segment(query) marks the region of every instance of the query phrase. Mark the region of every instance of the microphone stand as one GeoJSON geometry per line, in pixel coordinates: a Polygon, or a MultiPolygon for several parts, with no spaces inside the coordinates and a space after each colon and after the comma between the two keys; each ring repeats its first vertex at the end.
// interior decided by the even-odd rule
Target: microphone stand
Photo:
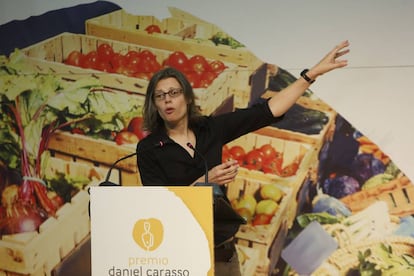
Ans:
{"type": "Polygon", "coordinates": [[[114,182],[109,181],[110,176],[113,168],[120,162],[124,160],[134,156],[138,154],[135,152],[130,154],[129,154],[115,161],[110,167],[108,171],[104,182],[100,183],[99,186],[121,186],[121,185],[113,183],[114,182]]]}
{"type": "Polygon", "coordinates": [[[245,224],[248,222],[234,210],[229,201],[227,197],[218,184],[214,183],[209,183],[208,178],[208,164],[206,159],[191,143],[187,143],[187,146],[190,148],[203,159],[205,168],[205,183],[196,183],[195,186],[213,186],[213,206],[214,228],[215,246],[218,246],[226,242],[230,239],[232,239],[238,230],[240,224],[245,224]]]}

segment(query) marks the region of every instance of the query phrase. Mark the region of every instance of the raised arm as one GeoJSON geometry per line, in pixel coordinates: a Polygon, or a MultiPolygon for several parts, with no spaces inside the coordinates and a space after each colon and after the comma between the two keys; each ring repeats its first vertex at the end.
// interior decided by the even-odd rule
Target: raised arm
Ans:
{"type": "Polygon", "coordinates": [[[349,46],[349,42],[347,40],[342,42],[332,49],[320,62],[315,65],[304,74],[302,73],[302,77],[301,77],[293,83],[284,89],[274,95],[268,102],[270,109],[275,117],[283,115],[298,99],[306,90],[315,79],[323,74],[335,69],[347,66],[347,59],[337,59],[340,57],[348,53],[350,50],[346,48],[349,46]]]}

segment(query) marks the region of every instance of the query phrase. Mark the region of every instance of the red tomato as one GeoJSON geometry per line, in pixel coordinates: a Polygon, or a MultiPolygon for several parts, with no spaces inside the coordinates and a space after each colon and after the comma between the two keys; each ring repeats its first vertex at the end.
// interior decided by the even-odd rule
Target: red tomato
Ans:
{"type": "Polygon", "coordinates": [[[100,60],[98,60],[95,64],[95,68],[93,69],[96,69],[100,71],[107,72],[112,72],[113,70],[113,69],[110,63],[106,61],[100,60]]]}
{"type": "Polygon", "coordinates": [[[139,140],[137,136],[133,133],[129,131],[124,130],[120,132],[115,136],[115,140],[116,144],[120,145],[125,144],[133,144],[138,142],[139,140]]]}
{"type": "Polygon", "coordinates": [[[243,165],[245,156],[246,155],[245,151],[241,146],[235,145],[236,146],[232,146],[229,150],[230,154],[233,159],[238,161],[239,165],[243,165]]]}
{"type": "Polygon", "coordinates": [[[196,73],[188,73],[188,72],[185,74],[187,79],[192,87],[195,88],[200,88],[200,75],[196,73]]]}
{"type": "Polygon", "coordinates": [[[206,71],[202,73],[200,77],[200,87],[205,88],[209,87],[216,77],[215,73],[214,73],[210,71],[206,71]]]}
{"type": "Polygon", "coordinates": [[[268,160],[276,158],[277,154],[277,153],[273,146],[269,144],[263,144],[259,149],[263,154],[265,160],[268,160]]]}
{"type": "Polygon", "coordinates": [[[125,66],[127,63],[127,58],[123,55],[119,53],[113,53],[115,54],[111,57],[110,62],[111,65],[115,72],[120,66],[125,66]]]}
{"type": "Polygon", "coordinates": [[[98,60],[98,56],[97,51],[90,51],[81,61],[81,67],[86,68],[96,68],[96,65],[98,60]]]}
{"type": "Polygon", "coordinates": [[[107,43],[103,43],[98,46],[97,51],[99,59],[103,61],[109,62],[114,54],[114,50],[113,50],[112,46],[111,46],[107,43]]]}
{"type": "Polygon", "coordinates": [[[78,66],[79,67],[84,56],[80,51],[75,50],[71,52],[70,52],[68,56],[64,62],[66,64],[74,66],[78,66]]]}
{"type": "Polygon", "coordinates": [[[141,60],[141,62],[135,67],[137,72],[152,73],[153,71],[151,63],[151,61],[147,60],[141,60]]]}
{"type": "Polygon", "coordinates": [[[225,144],[222,148],[222,162],[225,162],[232,159],[229,149],[230,148],[226,145],[225,144]]]}
{"type": "Polygon", "coordinates": [[[213,60],[215,61],[210,62],[210,67],[212,72],[213,72],[217,75],[218,75],[224,71],[227,67],[223,62],[218,60],[213,60]]]}
{"type": "Polygon", "coordinates": [[[275,174],[280,176],[282,173],[282,167],[283,159],[279,158],[274,158],[276,159],[269,159],[263,162],[262,171],[265,173],[275,174]]]}
{"type": "Polygon", "coordinates": [[[201,74],[202,73],[210,70],[210,66],[208,62],[203,55],[193,55],[189,60],[189,66],[191,71],[201,74]]]}
{"type": "Polygon", "coordinates": [[[226,162],[227,161],[232,160],[232,157],[229,151],[225,151],[225,153],[223,150],[222,157],[222,162],[226,162]]]}
{"type": "Polygon", "coordinates": [[[140,56],[138,55],[133,55],[127,58],[127,65],[132,67],[136,67],[140,64],[142,60],[140,56]]]}
{"type": "Polygon", "coordinates": [[[156,60],[156,56],[149,50],[146,49],[146,50],[141,51],[139,54],[140,58],[144,60],[148,60],[153,61],[151,60],[156,60]]]}
{"type": "Polygon", "coordinates": [[[154,60],[150,60],[149,63],[150,68],[152,73],[154,73],[160,70],[162,67],[159,62],[155,59],[154,60]]]}
{"type": "Polygon", "coordinates": [[[281,176],[283,177],[287,177],[295,175],[299,167],[299,163],[297,162],[293,162],[282,169],[281,176]]]}
{"type": "Polygon", "coordinates": [[[138,57],[140,56],[139,52],[138,52],[134,50],[130,50],[125,56],[125,57],[127,60],[127,61],[133,57],[138,57]]]}
{"type": "Polygon", "coordinates": [[[259,225],[265,225],[270,224],[271,221],[273,217],[273,215],[265,214],[256,214],[252,222],[253,227],[254,226],[259,225]]]}
{"type": "Polygon", "coordinates": [[[135,134],[140,140],[147,136],[148,134],[148,132],[143,130],[143,118],[141,117],[135,117],[133,118],[132,118],[128,125],[128,131],[129,131],[135,134]]]}
{"type": "Polygon", "coordinates": [[[145,30],[148,34],[157,33],[161,33],[161,30],[159,26],[154,24],[150,25],[148,25],[145,29],[145,30]]]}
{"type": "Polygon", "coordinates": [[[250,165],[254,167],[253,168],[257,170],[261,170],[263,165],[263,159],[264,161],[263,154],[260,150],[256,149],[253,149],[247,153],[245,159],[246,165],[250,165]]]}
{"type": "Polygon", "coordinates": [[[165,60],[163,65],[175,68],[181,71],[182,72],[187,72],[189,69],[188,59],[184,52],[180,51],[174,51],[174,52],[170,54],[168,58],[165,60]]]}

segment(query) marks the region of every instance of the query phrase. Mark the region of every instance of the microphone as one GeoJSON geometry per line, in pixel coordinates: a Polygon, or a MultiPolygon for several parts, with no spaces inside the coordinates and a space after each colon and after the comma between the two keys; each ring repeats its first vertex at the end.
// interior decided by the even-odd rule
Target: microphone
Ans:
{"type": "MultiPolygon", "coordinates": [[[[137,150],[136,152],[129,154],[115,161],[110,167],[107,173],[105,180],[98,185],[101,186],[121,186],[121,185],[113,183],[114,182],[109,181],[110,176],[113,169],[118,163],[124,160],[132,157],[137,155],[138,154],[137,150]]],[[[140,152],[144,152],[151,149],[159,147],[162,147],[167,143],[163,140],[161,140],[152,145],[140,152]]]]}

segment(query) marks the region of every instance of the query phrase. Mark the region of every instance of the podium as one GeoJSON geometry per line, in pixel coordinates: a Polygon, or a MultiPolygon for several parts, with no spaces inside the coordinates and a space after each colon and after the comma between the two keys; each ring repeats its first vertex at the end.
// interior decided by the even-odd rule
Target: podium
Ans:
{"type": "Polygon", "coordinates": [[[116,187],[112,186],[105,187],[98,186],[90,188],[91,240],[91,270],[93,276],[114,275],[158,275],[168,272],[172,275],[214,275],[214,242],[213,219],[213,193],[211,187],[158,187],[144,186],[134,187],[128,186],[116,187]]]}

